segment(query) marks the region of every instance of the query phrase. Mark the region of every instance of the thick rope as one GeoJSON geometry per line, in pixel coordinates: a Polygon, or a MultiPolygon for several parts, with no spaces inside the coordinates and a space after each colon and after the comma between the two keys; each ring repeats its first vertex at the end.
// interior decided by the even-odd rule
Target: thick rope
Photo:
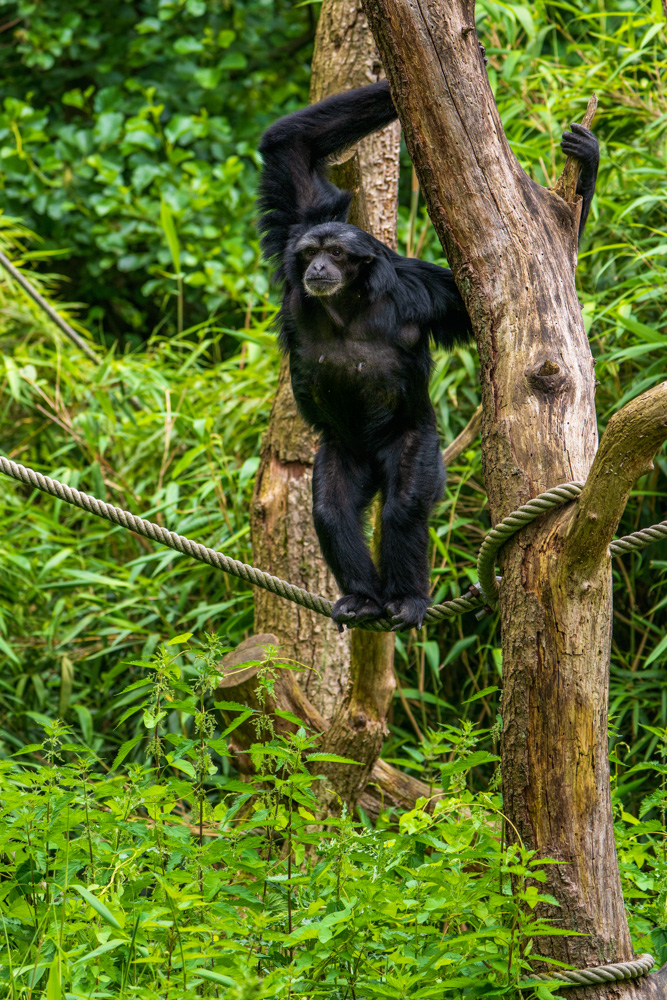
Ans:
{"type": "MultiPolygon", "coordinates": [[[[67,502],[81,509],[198,560],[322,615],[330,617],[333,604],[329,600],[262,571],[135,515],[68,486],[0,456],[0,471],[8,476],[67,502]]],[[[460,615],[467,611],[479,610],[485,604],[481,597],[463,597],[429,608],[424,620],[431,622],[460,615]]],[[[391,630],[392,624],[387,620],[363,622],[357,626],[368,630],[382,632],[391,630]]]]}
{"type": "Polygon", "coordinates": [[[560,970],[545,974],[529,976],[528,982],[551,982],[556,981],[576,985],[591,985],[637,978],[648,974],[656,963],[650,954],[642,954],[636,959],[632,961],[595,967],[583,970],[560,970]]]}
{"type": "MultiPolygon", "coordinates": [[[[14,479],[36,488],[113,523],[189,556],[322,615],[330,617],[333,604],[328,600],[192,540],[41,474],[0,455],[0,472],[14,479]]],[[[509,515],[487,534],[481,546],[478,561],[479,588],[471,588],[471,596],[463,596],[441,604],[433,605],[426,612],[424,622],[431,623],[457,616],[470,611],[481,611],[497,604],[499,589],[495,571],[495,555],[507,539],[543,513],[576,498],[583,488],[583,484],[571,483],[559,486],[539,496],[509,515]]],[[[613,542],[609,548],[614,555],[642,549],[657,540],[667,536],[667,520],[613,542]]],[[[392,624],[387,618],[353,625],[369,631],[384,632],[392,629],[392,624]]]]}
{"type": "MultiPolygon", "coordinates": [[[[543,513],[578,497],[583,489],[584,483],[573,482],[558,486],[538,496],[507,516],[486,534],[479,551],[477,569],[480,585],[488,604],[493,608],[497,607],[499,592],[498,579],[495,572],[496,554],[503,544],[512,536],[543,513]]],[[[667,521],[663,521],[658,524],[615,540],[610,545],[610,551],[613,556],[641,550],[655,541],[667,537],[667,521]]]]}

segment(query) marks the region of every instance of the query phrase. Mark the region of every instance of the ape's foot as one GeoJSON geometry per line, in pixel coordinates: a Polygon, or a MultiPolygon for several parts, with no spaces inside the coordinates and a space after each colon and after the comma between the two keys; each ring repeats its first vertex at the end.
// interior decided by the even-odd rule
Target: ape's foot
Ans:
{"type": "Polygon", "coordinates": [[[368,595],[358,594],[350,594],[344,596],[337,601],[333,607],[331,615],[334,622],[339,626],[341,632],[343,625],[355,624],[366,620],[375,619],[383,616],[384,610],[380,603],[368,595]]]}
{"type": "Polygon", "coordinates": [[[392,631],[405,630],[412,628],[421,629],[425,613],[429,606],[429,600],[419,597],[409,596],[396,599],[386,605],[386,611],[392,623],[392,631]]]}

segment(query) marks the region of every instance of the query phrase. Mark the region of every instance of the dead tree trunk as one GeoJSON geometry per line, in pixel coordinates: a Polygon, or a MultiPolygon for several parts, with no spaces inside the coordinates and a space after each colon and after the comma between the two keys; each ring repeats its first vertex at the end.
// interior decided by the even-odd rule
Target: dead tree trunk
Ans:
{"type": "MultiPolygon", "coordinates": [[[[355,803],[364,789],[381,750],[387,714],[394,688],[393,662],[394,634],[355,631],[340,637],[328,621],[262,591],[256,597],[255,629],[260,633],[275,633],[284,655],[315,668],[298,677],[307,696],[327,723],[332,723],[325,738],[326,750],[363,761],[364,767],[330,766],[330,785],[344,800],[355,803]]],[[[290,387],[288,365],[283,361],[277,393],[264,443],[255,489],[252,518],[253,555],[256,562],[271,571],[319,593],[335,596],[336,586],[321,557],[311,518],[312,465],[317,441],[297,413],[290,387]]],[[[358,0],[324,0],[318,25],[313,62],[311,101],[317,101],[334,93],[376,81],[384,74],[373,38],[358,0]]],[[[340,185],[356,192],[350,220],[390,245],[395,247],[399,161],[400,126],[396,123],[362,141],[345,161],[335,168],[333,179],[340,185]]]]}
{"type": "MultiPolygon", "coordinates": [[[[567,480],[586,480],[597,448],[593,362],[583,325],[574,281],[578,208],[534,183],[524,173],[508,145],[487,79],[476,35],[473,0],[364,0],[427,204],[472,319],[481,358],[484,472],[492,516],[495,522],[538,493],[567,480]]],[[[502,552],[501,614],[503,630],[503,788],[506,813],[527,845],[566,864],[549,868],[550,890],[561,906],[551,914],[562,926],[587,936],[540,940],[539,953],[581,967],[628,959],[633,955],[622,899],[611,817],[607,749],[607,684],[610,648],[611,594],[608,544],[633,483],[667,435],[667,387],[663,386],[637,401],[610,424],[580,505],[542,518],[516,536],[502,552]],[[630,459],[628,427],[643,431],[639,460],[630,459]]],[[[573,997],[658,998],[667,973],[636,982],[567,991],[573,997]]]]}

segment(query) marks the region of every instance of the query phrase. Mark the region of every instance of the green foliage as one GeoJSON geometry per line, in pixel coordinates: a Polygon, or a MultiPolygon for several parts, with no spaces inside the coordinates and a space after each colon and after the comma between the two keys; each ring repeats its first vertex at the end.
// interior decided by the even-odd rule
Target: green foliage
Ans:
{"type": "MultiPolygon", "coordinates": [[[[112,348],[98,368],[53,337],[54,331],[0,275],[4,363],[2,433],[4,450],[37,468],[249,560],[248,503],[277,370],[272,301],[261,294],[239,324],[225,325],[213,318],[189,328],[191,283],[182,209],[159,184],[133,220],[141,229],[150,219],[161,253],[163,320],[142,352],[120,355],[112,348]],[[144,410],[137,414],[127,401],[139,394],[144,410]]],[[[581,295],[598,362],[600,423],[627,397],[662,378],[664,257],[660,202],[664,200],[665,94],[644,81],[658,79],[665,60],[660,11],[631,1],[613,18],[589,3],[575,13],[566,6],[483,3],[478,8],[479,30],[489,53],[489,72],[509,139],[526,168],[541,183],[556,179],[560,130],[579,113],[593,88],[601,99],[597,128],[602,144],[601,179],[580,262],[581,295]]],[[[145,657],[170,630],[217,628],[236,641],[251,624],[251,592],[237,582],[137,540],[42,496],[32,496],[27,518],[24,489],[3,481],[3,573],[0,579],[0,649],[8,661],[0,683],[0,726],[10,747],[34,739],[35,716],[57,697],[68,720],[84,726],[96,750],[130,737],[111,728],[107,715],[121,688],[120,658],[128,651],[145,657]]],[[[29,36],[18,23],[19,46],[11,56],[13,97],[39,94],[38,106],[59,122],[52,95],[71,91],[78,58],[89,75],[113,73],[98,57],[101,46],[112,66],[159,76],[168,95],[158,119],[165,130],[173,106],[196,99],[175,81],[184,36],[210,39],[209,19],[245,19],[245,31],[223,38],[227,52],[242,50],[251,70],[247,87],[232,79],[205,93],[230,115],[230,136],[246,142],[291,101],[305,100],[305,69],[278,85],[282,55],[265,55],[268,71],[256,67],[261,4],[237,7],[160,4],[155,30],[138,30],[139,16],[150,17],[149,4],[122,11],[134,28],[95,5],[85,27],[99,39],[89,51],[75,32],[65,61],[56,59],[45,77],[40,60],[62,27],[48,2],[33,19],[33,7],[6,7],[32,16],[29,36]],[[181,30],[194,17],[192,33],[181,30]]],[[[467,617],[398,642],[399,692],[388,753],[397,755],[427,728],[463,714],[495,726],[501,665],[495,623],[467,617]]],[[[657,741],[648,726],[667,726],[667,690],[664,686],[667,547],[663,544],[615,563],[616,623],[611,703],[620,731],[639,758],[649,759],[657,741]]],[[[449,469],[448,494],[431,527],[435,599],[454,597],[475,581],[475,553],[488,525],[479,452],[475,445],[449,469]]],[[[477,404],[475,351],[468,348],[438,361],[431,388],[444,440],[461,430],[477,404]]],[[[31,276],[48,293],[54,286],[53,232],[38,219],[47,249],[31,250],[19,225],[0,215],[0,239],[12,257],[41,265],[31,276]]],[[[639,485],[620,530],[629,531],[663,518],[666,460],[658,458],[655,471],[639,485]]],[[[429,258],[439,257],[432,235],[407,191],[399,237],[429,258]]],[[[67,220],[68,236],[79,237],[95,214],[92,179],[67,220]]],[[[221,200],[215,210],[227,212],[247,248],[256,239],[241,200],[221,200]]],[[[296,15],[276,4],[266,34],[296,31],[296,15]]],[[[212,283],[225,301],[212,303],[196,288],[198,301],[234,312],[237,302],[216,276],[212,283]]],[[[118,325],[110,312],[98,323],[99,310],[87,316],[97,341],[118,325]]],[[[21,168],[21,198],[37,199],[38,175],[21,168]]],[[[17,149],[11,143],[0,150],[8,164],[5,191],[20,187],[10,168],[17,149]]],[[[109,232],[122,230],[121,207],[102,217],[109,232]]],[[[189,212],[200,203],[189,181],[182,191],[189,212]]],[[[74,292],[81,298],[91,285],[80,268],[74,292]]],[[[89,134],[95,129],[92,94],[84,106],[89,134]]],[[[71,173],[76,165],[57,148],[54,160],[71,173]]],[[[85,267],[98,268],[101,254],[90,251],[85,267]]],[[[141,313],[147,300],[133,294],[132,309],[141,313]]],[[[115,302],[132,292],[113,284],[115,302]]],[[[129,91],[117,103],[125,115],[129,91]]]]}
{"type": "Polygon", "coordinates": [[[0,107],[0,158],[3,176],[0,209],[21,216],[62,256],[66,274],[76,275],[77,296],[93,307],[91,317],[105,316],[105,329],[121,335],[136,329],[145,337],[176,297],[185,310],[187,326],[221,310],[233,322],[267,292],[266,272],[258,269],[258,244],[252,229],[257,137],[276,107],[305,92],[312,36],[312,8],[268,0],[231,4],[223,0],[150,0],[117,4],[96,0],[71,0],[65,13],[59,0],[0,0],[1,19],[11,26],[12,43],[0,49],[4,101],[0,107]],[[177,283],[171,270],[176,233],[184,273],[177,283]],[[162,206],[169,207],[172,237],[165,232],[162,206]]]}
{"type": "MultiPolygon", "coordinates": [[[[111,350],[98,367],[45,332],[42,317],[18,297],[14,285],[0,284],[5,349],[1,420],[4,451],[71,484],[249,561],[248,509],[261,436],[276,383],[278,360],[271,328],[273,312],[249,331],[228,332],[209,324],[166,341],[155,337],[141,354],[116,355],[111,350]],[[234,338],[239,348],[227,361],[220,358],[220,340],[234,338]],[[136,412],[128,400],[138,394],[143,408],[136,412]]],[[[0,593],[0,650],[5,661],[0,686],[0,729],[12,750],[33,739],[34,713],[47,712],[55,697],[61,715],[77,721],[95,751],[126,735],[113,732],[124,678],[120,661],[128,649],[143,657],[151,654],[161,637],[188,629],[219,628],[238,640],[251,623],[251,594],[245,584],[114,529],[66,505],[27,493],[19,485],[3,481],[0,593]]],[[[0,237],[15,243],[21,232],[0,229],[0,237]]]]}
{"type": "MultiPolygon", "coordinates": [[[[376,826],[350,818],[320,820],[318,761],[346,760],[317,752],[317,733],[274,734],[270,716],[237,703],[215,703],[236,718],[219,736],[211,706],[220,654],[225,651],[216,636],[192,645],[190,633],[175,637],[140,667],[143,676],[125,690],[135,701],[127,713],[142,719],[139,734],[106,762],[76,740],[61,721],[42,720],[42,741],[24,748],[0,766],[2,885],[0,911],[9,960],[0,971],[6,996],[14,1000],[65,997],[223,996],[227,998],[323,997],[343,999],[352,989],[358,998],[515,997],[517,984],[526,983],[538,939],[557,932],[548,914],[555,901],[544,889],[547,864],[521,845],[505,847],[499,793],[471,791],[472,768],[498,759],[478,747],[483,735],[468,725],[429,732],[422,756],[425,778],[445,793],[398,817],[382,814],[376,826]],[[258,774],[244,783],[225,772],[228,735],[250,719],[258,736],[249,752],[258,774]]],[[[641,821],[624,812],[617,796],[617,837],[636,945],[667,959],[665,827],[659,820],[641,821]]],[[[259,690],[270,693],[279,665],[270,646],[258,667],[259,690]]],[[[662,786],[644,810],[667,810],[663,764],[662,786]]],[[[544,986],[535,996],[546,1000],[557,988],[544,986]]],[[[667,732],[659,735],[667,753],[667,732]]]]}
{"type": "MultiPolygon", "coordinates": [[[[2,742],[2,930],[12,963],[0,969],[13,1000],[100,997],[372,997],[511,996],[544,928],[534,910],[544,871],[525,850],[504,847],[495,758],[502,665],[495,621],[467,617],[400,638],[397,659],[399,684],[384,756],[446,794],[431,813],[422,804],[406,815],[319,824],[313,733],[278,739],[261,713],[225,709],[257,727],[257,780],[240,783],[211,706],[216,658],[252,628],[252,592],[243,584],[3,479],[0,483],[0,738],[2,742]],[[194,646],[183,636],[206,631],[219,637],[194,646]]],[[[57,308],[98,344],[100,366],[83,357],[0,274],[0,428],[3,452],[25,464],[249,562],[248,508],[279,364],[273,332],[275,310],[252,224],[257,137],[269,120],[306,100],[311,4],[150,0],[121,5],[0,0],[8,43],[0,51],[4,85],[0,124],[0,245],[50,298],[68,288],[57,308]],[[124,346],[154,332],[133,354],[124,346]],[[40,234],[37,245],[13,212],[40,234]]],[[[579,4],[477,0],[478,27],[503,122],[516,156],[538,183],[553,183],[561,165],[559,135],[597,91],[602,159],[598,189],[580,258],[578,285],[597,363],[599,424],[632,396],[664,378],[666,145],[665,36],[661,3],[621,0],[612,14],[597,0],[579,4]]],[[[615,629],[611,686],[616,837],[635,947],[667,961],[665,822],[667,545],[614,563],[615,629]]],[[[475,444],[449,469],[448,493],[431,526],[434,597],[447,600],[475,581],[475,554],[488,523],[479,451],[475,444]]],[[[438,360],[431,387],[443,440],[456,436],[477,406],[477,355],[470,348],[438,360]]],[[[620,533],[664,519],[667,464],[663,455],[635,491],[620,533]]],[[[424,213],[407,188],[401,195],[400,247],[442,260],[424,213]]]]}
{"type": "MultiPolygon", "coordinates": [[[[523,847],[503,847],[498,793],[472,794],[467,787],[471,769],[483,756],[471,727],[432,734],[433,781],[450,787],[430,810],[426,800],[396,821],[383,815],[375,829],[343,814],[340,820],[319,821],[317,762],[334,758],[316,751],[317,734],[275,735],[268,716],[226,703],[226,712],[253,719],[262,739],[249,750],[259,775],[250,783],[220,774],[217,763],[229,756],[225,736],[214,736],[215,720],[208,704],[222,647],[214,636],[193,648],[186,633],[161,648],[129,691],[141,693],[132,710],[144,719],[133,764],[124,759],[136,748],[124,746],[111,764],[74,741],[68,726],[44,720],[42,742],[19,751],[24,764],[6,761],[0,770],[3,800],[1,913],[10,960],[0,974],[11,1000],[58,996],[148,997],[152,995],[251,997],[342,997],[352,989],[357,997],[424,998],[442,995],[508,997],[528,970],[534,937],[555,932],[535,907],[554,902],[544,891],[545,866],[523,847]]],[[[259,684],[269,691],[278,667],[269,648],[259,667],[259,684]]]]}

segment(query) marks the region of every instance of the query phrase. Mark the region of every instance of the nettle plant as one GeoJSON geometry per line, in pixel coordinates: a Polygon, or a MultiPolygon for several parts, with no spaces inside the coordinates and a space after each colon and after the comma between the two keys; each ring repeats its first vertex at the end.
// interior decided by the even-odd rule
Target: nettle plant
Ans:
{"type": "MultiPolygon", "coordinates": [[[[557,933],[536,912],[537,904],[555,902],[541,890],[545,863],[520,845],[506,846],[497,774],[484,792],[471,790],[473,769],[498,760],[478,745],[488,734],[475,732],[470,724],[428,733],[424,743],[404,760],[440,791],[402,815],[382,814],[374,826],[365,814],[320,818],[318,762],[342,760],[317,752],[318,734],[303,729],[278,735],[266,710],[215,700],[220,655],[227,650],[215,635],[195,644],[188,632],[160,648],[151,660],[133,662],[145,675],[125,690],[128,707],[118,723],[134,718],[137,730],[108,763],[77,741],[67,725],[41,717],[44,739],[0,764],[2,797],[0,910],[7,957],[0,969],[3,994],[14,1000],[104,997],[135,998],[250,997],[413,998],[511,996],[528,975],[536,937],[557,933]],[[258,737],[249,752],[256,775],[241,780],[235,771],[227,737],[249,719],[258,737]],[[215,708],[235,719],[220,733],[215,708]]],[[[635,925],[639,940],[654,932],[665,894],[664,831],[656,822],[632,823],[618,808],[621,855],[629,888],[642,895],[635,925]]],[[[276,649],[268,646],[257,670],[261,705],[266,705],[279,668],[276,649]]],[[[646,809],[666,809],[665,787],[646,809]]],[[[554,995],[555,988],[540,984],[533,993],[542,999],[554,995]]]]}

